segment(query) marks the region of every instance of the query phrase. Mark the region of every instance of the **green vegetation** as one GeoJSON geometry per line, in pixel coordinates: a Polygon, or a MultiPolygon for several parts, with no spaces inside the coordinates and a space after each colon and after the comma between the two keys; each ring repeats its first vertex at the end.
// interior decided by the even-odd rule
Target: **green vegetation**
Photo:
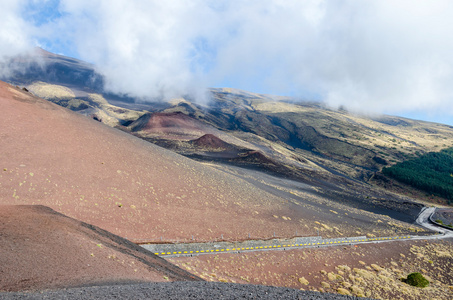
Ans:
{"type": "Polygon", "coordinates": [[[435,222],[442,225],[452,228],[453,228],[453,225],[451,224],[445,224],[442,220],[438,219],[436,219],[435,222]]]}
{"type": "Polygon", "coordinates": [[[410,274],[406,277],[408,278],[402,281],[412,286],[423,288],[428,286],[429,285],[429,281],[421,274],[417,272],[415,272],[410,274]]]}
{"type": "Polygon", "coordinates": [[[408,160],[390,167],[382,169],[384,174],[399,181],[410,185],[431,194],[443,197],[449,200],[449,204],[453,204],[453,148],[449,148],[438,152],[431,152],[414,159],[408,160]]]}

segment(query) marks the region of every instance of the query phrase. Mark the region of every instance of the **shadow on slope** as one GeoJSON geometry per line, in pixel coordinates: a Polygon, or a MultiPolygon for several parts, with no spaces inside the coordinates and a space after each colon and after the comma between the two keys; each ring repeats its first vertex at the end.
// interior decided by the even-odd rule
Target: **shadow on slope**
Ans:
{"type": "Polygon", "coordinates": [[[9,291],[31,290],[77,286],[131,282],[143,282],[148,281],[155,282],[196,280],[200,279],[131,242],[97,227],[65,216],[47,207],[40,205],[36,206],[0,206],[0,290],[9,291]]]}

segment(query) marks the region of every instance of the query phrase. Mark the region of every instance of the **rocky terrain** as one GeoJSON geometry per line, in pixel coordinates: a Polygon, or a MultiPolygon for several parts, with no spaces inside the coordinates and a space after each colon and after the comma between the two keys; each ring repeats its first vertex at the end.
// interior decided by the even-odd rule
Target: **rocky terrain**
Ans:
{"type": "MultiPolygon", "coordinates": [[[[10,291],[129,282],[203,279],[210,281],[260,284],[387,299],[398,297],[405,299],[430,298],[449,299],[452,284],[451,263],[451,241],[400,242],[314,250],[297,250],[247,254],[226,254],[187,258],[172,258],[171,262],[194,275],[181,271],[177,276],[153,267],[165,262],[151,255],[145,259],[131,254],[139,250],[131,243],[196,242],[223,240],[267,239],[272,237],[315,236],[331,237],[366,236],[371,237],[410,234],[427,235],[433,232],[414,223],[423,205],[445,205],[445,199],[434,197],[388,178],[381,173],[382,168],[431,151],[437,151],[453,145],[453,127],[389,116],[361,116],[315,103],[290,98],[256,94],[234,89],[211,89],[209,103],[200,103],[189,97],[174,99],[134,99],[102,91],[102,79],[90,64],[38,50],[38,58],[23,57],[10,61],[17,71],[0,84],[0,204],[5,205],[0,211],[14,222],[0,223],[0,237],[5,244],[0,261],[8,261],[23,242],[23,262],[17,270],[5,264],[0,271],[11,276],[1,289],[10,291]],[[56,249],[51,268],[63,266],[56,279],[36,274],[49,273],[49,269],[37,267],[32,279],[21,281],[26,274],[27,256],[39,262],[49,244],[56,249]],[[38,237],[47,232],[49,243],[41,244],[36,240],[13,239],[23,233],[18,231],[19,211],[37,215],[27,221],[38,237]],[[113,255],[126,263],[120,265],[109,257],[106,237],[96,237],[89,230],[74,236],[68,222],[77,227],[90,228],[111,238],[113,234],[124,238],[113,255]],[[412,271],[420,271],[430,278],[431,286],[420,291],[409,287],[399,279],[412,271]],[[69,264],[92,259],[100,271],[81,276],[81,270],[65,274],[69,264]],[[104,265],[118,268],[114,276],[103,271],[104,265]],[[66,240],[48,228],[59,228],[66,240]],[[67,259],[59,253],[71,253],[75,260],[67,259]],[[50,222],[45,214],[59,216],[50,222]],[[39,252],[29,252],[40,244],[39,252]],[[60,243],[78,251],[67,250],[60,243]]],[[[249,292],[249,288],[225,284],[225,288],[237,289],[249,292]]],[[[165,268],[179,270],[169,263],[165,268]]],[[[9,293],[10,297],[28,297],[9,293]]]]}
{"type": "Polygon", "coordinates": [[[350,300],[359,298],[352,296],[346,296],[338,294],[328,294],[285,288],[267,286],[235,284],[207,282],[176,282],[172,283],[149,283],[126,285],[102,286],[85,287],[43,291],[32,293],[0,293],[2,299],[14,300],[18,299],[80,299],[84,300],[97,299],[110,299],[114,298],[123,299],[169,299],[173,300],[186,299],[280,299],[321,300],[350,300]]]}

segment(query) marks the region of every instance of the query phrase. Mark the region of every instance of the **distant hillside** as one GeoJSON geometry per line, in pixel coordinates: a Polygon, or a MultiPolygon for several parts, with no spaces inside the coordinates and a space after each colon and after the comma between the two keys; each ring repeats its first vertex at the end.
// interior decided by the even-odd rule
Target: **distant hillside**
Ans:
{"type": "Polygon", "coordinates": [[[7,68],[11,71],[8,78],[0,78],[2,80],[6,80],[16,84],[29,84],[38,81],[44,81],[49,83],[64,84],[74,86],[82,86],[89,89],[99,91],[103,90],[104,81],[103,77],[95,71],[94,66],[83,61],[48,52],[40,48],[36,48],[34,52],[10,59],[0,67],[7,68]]]}

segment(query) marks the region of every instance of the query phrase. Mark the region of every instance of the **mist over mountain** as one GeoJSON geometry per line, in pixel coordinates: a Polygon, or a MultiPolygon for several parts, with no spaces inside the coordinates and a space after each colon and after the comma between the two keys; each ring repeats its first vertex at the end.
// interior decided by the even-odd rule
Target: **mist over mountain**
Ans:
{"type": "Polygon", "coordinates": [[[199,0],[192,2],[176,0],[171,3],[155,1],[147,2],[119,0],[112,3],[102,0],[80,0],[42,1],[21,0],[2,2],[3,17],[0,24],[1,60],[39,46],[52,52],[74,57],[93,63],[104,79],[106,91],[138,98],[171,98],[190,94],[201,100],[207,87],[230,87],[261,93],[284,95],[310,100],[322,100],[333,108],[346,107],[352,111],[371,114],[395,114],[435,121],[443,120],[451,125],[452,82],[453,67],[451,54],[453,47],[450,37],[453,7],[450,1],[442,0],[428,3],[424,1],[370,1],[365,5],[359,1],[271,1],[217,1],[199,0]]]}
{"type": "Polygon", "coordinates": [[[0,75],[2,80],[7,80],[13,83],[22,84],[29,84],[38,81],[42,81],[54,84],[58,84],[77,87],[82,87],[93,91],[102,92],[104,88],[104,78],[95,70],[94,66],[79,60],[51,53],[40,48],[35,48],[34,50],[22,55],[13,57],[3,62],[2,67],[3,72],[0,75]]]}

